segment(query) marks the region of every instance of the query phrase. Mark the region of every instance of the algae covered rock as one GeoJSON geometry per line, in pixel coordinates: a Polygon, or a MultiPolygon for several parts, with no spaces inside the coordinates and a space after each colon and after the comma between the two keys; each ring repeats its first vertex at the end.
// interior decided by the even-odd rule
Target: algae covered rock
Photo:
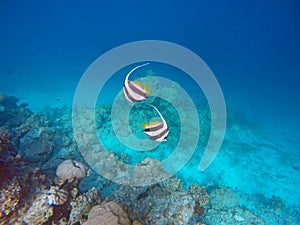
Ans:
{"type": "Polygon", "coordinates": [[[54,148],[53,143],[48,138],[48,140],[41,137],[35,138],[28,137],[26,136],[20,140],[20,148],[23,158],[31,162],[44,162],[49,159],[50,155],[51,155],[54,148]]]}
{"type": "Polygon", "coordinates": [[[135,185],[145,186],[146,185],[155,184],[159,182],[163,181],[169,177],[171,175],[165,172],[164,172],[162,164],[159,160],[150,158],[145,158],[145,159],[136,165],[135,169],[135,173],[134,177],[135,185]]]}
{"type": "MultiPolygon", "coordinates": [[[[23,157],[25,159],[28,161],[33,162],[46,162],[50,157],[55,147],[53,141],[55,134],[55,128],[51,127],[47,127],[49,126],[44,122],[37,121],[33,123],[27,129],[19,140],[19,145],[20,153],[23,157]]],[[[33,118],[39,119],[41,119],[37,117],[33,118]]],[[[31,121],[30,119],[28,122],[31,121]]]]}

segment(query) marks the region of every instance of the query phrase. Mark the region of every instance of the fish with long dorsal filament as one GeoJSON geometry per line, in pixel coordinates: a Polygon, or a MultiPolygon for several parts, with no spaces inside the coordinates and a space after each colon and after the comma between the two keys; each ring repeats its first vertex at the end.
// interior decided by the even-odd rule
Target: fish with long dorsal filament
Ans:
{"type": "Polygon", "coordinates": [[[151,121],[150,123],[146,123],[142,126],[143,130],[143,132],[147,134],[148,135],[150,140],[154,140],[160,142],[166,141],[168,136],[169,130],[168,126],[165,120],[159,111],[155,106],[151,105],[150,106],[154,108],[159,115],[161,121],[151,121]]]}
{"type": "Polygon", "coordinates": [[[129,80],[129,76],[137,69],[144,66],[148,65],[150,63],[147,63],[137,66],[130,71],[127,75],[125,79],[123,89],[124,95],[128,101],[129,100],[131,102],[137,102],[145,100],[148,98],[147,94],[151,94],[150,88],[148,86],[144,86],[141,82],[137,81],[131,81],[129,80]]]}

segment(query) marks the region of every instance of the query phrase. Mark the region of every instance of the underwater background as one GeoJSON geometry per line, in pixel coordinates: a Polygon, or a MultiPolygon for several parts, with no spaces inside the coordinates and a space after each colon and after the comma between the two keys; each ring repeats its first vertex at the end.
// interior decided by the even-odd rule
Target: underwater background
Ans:
{"type": "MultiPolygon", "coordinates": [[[[92,207],[99,205],[106,209],[115,207],[121,218],[126,218],[120,224],[300,224],[300,138],[300,100],[299,86],[300,82],[300,4],[297,0],[251,1],[194,0],[182,1],[143,1],[139,0],[125,1],[53,1],[47,0],[35,1],[1,0],[0,5],[0,121],[1,205],[0,224],[50,224],[51,220],[58,224],[93,224],[88,213],[92,207]],[[86,177],[89,165],[85,163],[73,138],[72,123],[72,104],[77,85],[90,64],[104,53],[120,45],[140,40],[162,40],[182,45],[197,54],[213,72],[223,92],[227,110],[227,129],[220,153],[207,170],[200,172],[198,168],[210,127],[210,115],[206,100],[200,88],[186,75],[173,67],[155,62],[133,74],[131,79],[158,75],[172,79],[189,94],[197,107],[201,128],[200,139],[193,157],[169,182],[149,187],[131,188],[110,182],[92,170],[91,175],[86,177]],[[67,160],[73,160],[85,175],[75,177],[76,182],[69,177],[60,176],[57,169],[67,160]],[[36,218],[32,215],[42,211],[49,215],[48,219],[36,218]],[[30,207],[35,199],[45,199],[39,202],[39,209],[30,207]],[[82,199],[89,197],[86,204],[82,204],[82,199]],[[114,206],[105,206],[105,199],[114,206]],[[56,181],[57,177],[68,181],[56,181]]],[[[178,114],[168,103],[159,99],[151,99],[161,110],[170,127],[170,139],[154,151],[146,152],[135,152],[120,143],[114,134],[109,116],[114,99],[122,90],[125,76],[135,65],[129,65],[113,75],[99,95],[96,111],[97,133],[112,154],[103,156],[113,163],[116,157],[125,162],[134,165],[147,159],[159,168],[159,161],[167,157],[177,143],[180,131],[178,114]]],[[[137,103],[130,118],[130,126],[139,129],[145,118],[141,111],[150,110],[141,103],[137,103]]],[[[173,95],[172,89],[167,89],[171,99],[173,95]]],[[[108,224],[104,218],[100,215],[103,224],[108,224]]],[[[147,115],[147,120],[151,120],[151,115],[147,115]]]]}

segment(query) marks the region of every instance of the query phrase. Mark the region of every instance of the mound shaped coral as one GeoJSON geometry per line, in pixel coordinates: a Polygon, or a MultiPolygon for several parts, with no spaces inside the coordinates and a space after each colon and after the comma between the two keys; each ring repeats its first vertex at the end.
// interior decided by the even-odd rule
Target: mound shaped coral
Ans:
{"type": "Polygon", "coordinates": [[[90,172],[88,168],[86,166],[79,162],[72,160],[65,160],[58,166],[56,170],[56,174],[60,179],[65,180],[71,181],[75,179],[81,179],[87,176],[89,176],[90,172]]]}
{"type": "Polygon", "coordinates": [[[94,206],[90,211],[88,215],[88,220],[82,225],[92,225],[96,224],[99,225],[130,225],[131,223],[126,212],[116,203],[111,201],[112,202],[103,202],[102,204],[94,206]]]}

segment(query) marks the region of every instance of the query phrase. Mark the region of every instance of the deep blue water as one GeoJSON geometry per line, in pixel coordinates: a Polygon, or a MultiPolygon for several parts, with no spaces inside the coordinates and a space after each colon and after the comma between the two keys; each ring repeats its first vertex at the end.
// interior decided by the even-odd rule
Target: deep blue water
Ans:
{"type": "Polygon", "coordinates": [[[299,108],[295,100],[299,95],[296,89],[298,82],[299,66],[299,3],[295,1],[253,1],[249,2],[231,1],[153,1],[149,2],[137,1],[106,1],[91,1],[84,3],[77,1],[1,1],[1,39],[0,43],[1,51],[0,71],[1,75],[1,89],[11,92],[27,92],[28,85],[32,86],[32,91],[41,89],[47,91],[54,89],[56,93],[75,90],[76,85],[86,68],[99,56],[104,52],[125,43],[145,39],[155,39],[173,42],[185,46],[200,56],[212,69],[221,85],[228,102],[236,95],[246,99],[248,106],[257,107],[271,104],[272,111],[267,112],[281,111],[282,116],[287,111],[294,111],[299,108]],[[277,109],[273,108],[277,101],[277,109]]]}
{"type": "MultiPolygon", "coordinates": [[[[28,102],[31,109],[36,112],[47,106],[57,107],[66,104],[71,105],[77,84],[88,66],[101,55],[109,50],[125,43],[142,40],[162,40],[176,43],[189,49],[202,58],[214,73],[222,89],[231,123],[246,124],[250,123],[260,127],[263,133],[259,140],[270,140],[280,148],[280,157],[288,162],[287,166],[300,165],[299,149],[300,145],[299,135],[300,95],[299,89],[300,79],[300,4],[297,0],[285,1],[281,0],[267,1],[226,1],[216,0],[160,1],[156,0],[146,1],[135,0],[131,1],[52,1],[48,0],[34,1],[1,0],[0,5],[0,92],[14,94],[23,102],[28,102]]],[[[113,99],[113,94],[122,89],[124,74],[112,80],[112,89],[106,93],[107,99],[113,99]]],[[[237,186],[250,192],[256,187],[246,187],[242,181],[233,182],[236,177],[229,172],[228,180],[224,177],[223,184],[237,186]]],[[[265,164],[275,167],[279,166],[268,160],[273,153],[262,153],[259,167],[265,164]]],[[[189,93],[193,93],[184,77],[180,82],[189,93]]],[[[226,171],[227,167],[220,165],[207,171],[212,174],[221,168],[226,171]]],[[[294,193],[295,197],[282,194],[283,198],[299,200],[300,193],[294,193]]],[[[246,150],[241,148],[240,156],[243,157],[246,150]]],[[[289,179],[299,181],[299,175],[289,179]]],[[[206,176],[201,182],[210,182],[206,176]]],[[[281,173],[288,175],[283,166],[281,173]]],[[[269,191],[262,187],[263,194],[269,191]]],[[[187,167],[183,174],[189,174],[187,167]]],[[[300,182],[286,185],[295,186],[300,182]]],[[[263,176],[258,178],[264,180],[263,176]]],[[[248,169],[245,165],[244,170],[248,169]]]]}

